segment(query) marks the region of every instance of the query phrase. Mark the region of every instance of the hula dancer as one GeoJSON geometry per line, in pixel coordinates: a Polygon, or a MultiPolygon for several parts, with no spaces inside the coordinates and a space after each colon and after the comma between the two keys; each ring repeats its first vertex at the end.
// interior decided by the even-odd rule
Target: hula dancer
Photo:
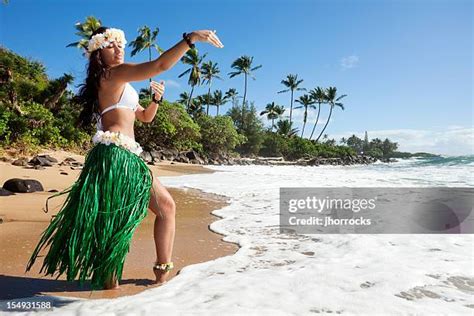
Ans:
{"type": "Polygon", "coordinates": [[[207,42],[219,48],[223,46],[214,31],[202,30],[183,34],[183,39],[155,60],[138,64],[124,63],[126,39],[122,30],[100,26],[91,36],[85,53],[89,59],[87,77],[76,98],[84,106],[79,118],[82,126],[91,125],[94,115],[97,119],[97,132],[92,139],[94,146],[86,155],[84,166],[78,179],[71,187],[51,197],[68,194],[65,203],[43,233],[26,267],[26,271],[30,271],[42,248],[50,246],[40,271],[52,276],[57,272],[57,278],[65,273],[68,281],[79,280],[81,284],[87,279],[91,280],[92,289],[117,288],[122,276],[123,266],[134,231],[146,215],[148,208],[156,214],[154,233],[157,259],[153,267],[157,284],[166,282],[169,271],[173,268],[172,255],[175,230],[175,202],[169,193],[140,157],[143,148],[134,140],[134,121],[151,122],[155,116],[164,91],[164,83],[152,82],[153,100],[146,109],[138,104],[138,94],[128,82],[146,80],[172,68],[196,42],[207,42]]]}

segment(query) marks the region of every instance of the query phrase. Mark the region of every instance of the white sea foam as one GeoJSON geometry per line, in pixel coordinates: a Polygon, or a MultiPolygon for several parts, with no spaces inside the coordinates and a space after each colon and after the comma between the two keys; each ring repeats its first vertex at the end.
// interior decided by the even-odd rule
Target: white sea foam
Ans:
{"type": "Polygon", "coordinates": [[[392,164],[380,164],[364,166],[330,166],[310,167],[288,166],[209,166],[217,173],[161,178],[162,183],[167,186],[196,188],[230,197],[230,205],[213,213],[224,218],[210,225],[212,230],[225,235],[224,241],[238,243],[241,247],[236,254],[200,264],[185,267],[179,275],[163,286],[151,289],[133,296],[109,300],[79,300],[54,310],[62,315],[116,314],[133,315],[157,314],[212,315],[303,315],[317,313],[376,315],[401,315],[406,314],[429,315],[439,314],[454,315],[472,315],[474,286],[473,279],[473,235],[291,235],[279,233],[279,187],[377,187],[474,186],[471,166],[413,166],[413,159],[392,164]]]}

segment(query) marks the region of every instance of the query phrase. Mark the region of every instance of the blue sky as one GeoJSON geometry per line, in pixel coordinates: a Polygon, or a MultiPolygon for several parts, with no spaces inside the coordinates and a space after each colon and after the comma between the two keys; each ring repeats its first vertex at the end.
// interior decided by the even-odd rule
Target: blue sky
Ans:
{"type": "MultiPolygon", "coordinates": [[[[339,93],[349,95],[344,99],[345,111],[336,108],[326,131],[330,138],[347,137],[354,133],[362,137],[365,130],[373,137],[389,138],[400,143],[400,150],[413,151],[422,150],[446,154],[473,154],[472,37],[473,33],[472,0],[429,0],[289,1],[108,1],[27,1],[13,0],[7,5],[0,5],[0,43],[13,51],[43,62],[52,78],[60,76],[67,71],[76,77],[75,86],[84,80],[86,61],[77,49],[64,47],[76,39],[74,23],[90,15],[100,18],[105,25],[123,29],[129,43],[136,37],[138,28],[144,25],[160,28],[158,44],[166,50],[180,40],[182,32],[200,29],[214,29],[225,46],[222,50],[200,42],[197,49],[219,64],[223,80],[214,82],[212,87],[225,91],[233,86],[243,93],[243,77],[228,78],[232,61],[242,55],[254,56],[254,64],[264,66],[255,72],[256,80],[249,80],[248,98],[254,101],[259,110],[272,101],[285,106],[289,105],[290,94],[276,94],[284,88],[280,82],[288,73],[295,73],[304,80],[303,88],[336,86],[339,93]]],[[[165,98],[174,101],[183,90],[189,91],[186,78],[177,78],[187,67],[179,62],[174,68],[153,79],[167,81],[165,98]]],[[[147,60],[147,54],[142,53],[132,58],[127,47],[126,61],[138,63],[147,60]]],[[[317,131],[321,129],[328,115],[328,108],[324,107],[321,115],[322,121],[317,131]]],[[[302,111],[294,111],[294,119],[301,128],[302,111]]],[[[309,135],[315,116],[311,113],[305,135],[309,135]]],[[[146,81],[131,83],[137,89],[147,86],[146,81]]],[[[204,93],[208,88],[202,85],[196,93],[204,93]]]]}

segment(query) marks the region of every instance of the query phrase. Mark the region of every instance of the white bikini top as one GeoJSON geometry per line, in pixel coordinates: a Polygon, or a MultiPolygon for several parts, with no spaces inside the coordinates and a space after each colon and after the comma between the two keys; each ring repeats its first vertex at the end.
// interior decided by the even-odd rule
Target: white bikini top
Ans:
{"type": "Polygon", "coordinates": [[[98,131],[103,129],[101,118],[106,112],[119,108],[126,108],[134,111],[138,108],[139,102],[139,98],[138,94],[134,88],[126,81],[124,89],[120,98],[119,102],[104,109],[100,114],[100,115],[96,113],[97,122],[96,126],[98,131]]]}

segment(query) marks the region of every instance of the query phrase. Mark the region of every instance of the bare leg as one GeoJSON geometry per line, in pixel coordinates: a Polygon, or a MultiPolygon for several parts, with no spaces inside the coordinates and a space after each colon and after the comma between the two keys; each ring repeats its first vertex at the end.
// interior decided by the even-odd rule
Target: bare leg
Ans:
{"type": "MultiPolygon", "coordinates": [[[[156,216],[154,224],[154,237],[156,250],[157,260],[158,263],[166,263],[172,261],[172,255],[175,233],[175,218],[176,208],[175,203],[172,197],[165,187],[160,182],[157,177],[153,177],[153,185],[151,191],[149,206],[150,210],[154,212],[156,216]]],[[[169,272],[158,271],[154,270],[156,277],[156,283],[164,283],[169,274],[169,272]]]]}
{"type": "MultiPolygon", "coordinates": [[[[160,182],[157,177],[153,176],[153,184],[150,193],[149,209],[154,212],[156,216],[154,224],[154,236],[157,260],[158,263],[166,263],[171,261],[175,232],[175,216],[176,208],[175,203],[172,197],[165,187],[160,182]]],[[[166,282],[169,272],[158,271],[154,270],[156,278],[155,284],[166,282]]],[[[110,278],[104,285],[104,289],[117,289],[119,285],[117,278],[110,278]]]]}

